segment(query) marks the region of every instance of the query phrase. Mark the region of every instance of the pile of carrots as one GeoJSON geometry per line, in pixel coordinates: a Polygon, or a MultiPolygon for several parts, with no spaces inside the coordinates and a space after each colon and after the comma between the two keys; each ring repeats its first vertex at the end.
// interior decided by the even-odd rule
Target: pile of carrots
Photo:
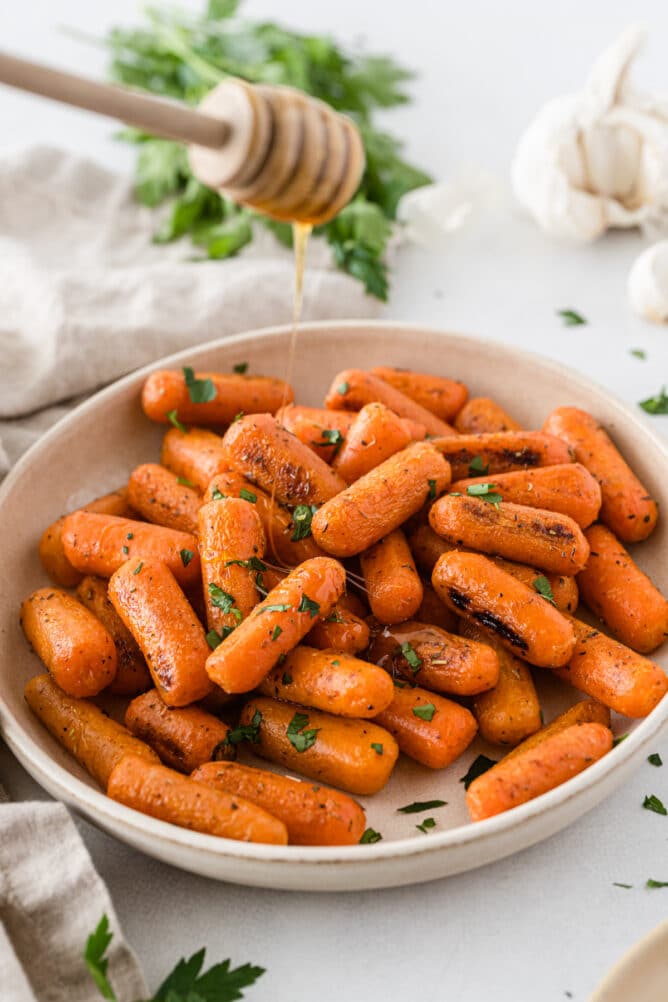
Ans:
{"type": "Polygon", "coordinates": [[[24,601],[20,619],[28,642],[49,671],[26,685],[27,704],[53,735],[115,800],[145,813],[190,829],[230,838],[278,844],[354,844],[365,838],[365,813],[353,796],[372,795],[385,786],[401,752],[430,769],[445,769],[459,758],[477,734],[508,753],[471,783],[465,795],[472,820],[488,818],[537,797],[585,769],[612,749],[610,710],[635,719],[649,714],[667,692],[668,677],[647,657],[668,634],[668,604],[625,547],[646,540],[657,523],[658,507],[594,416],[571,406],[550,413],[541,431],[525,430],[492,399],[468,397],[467,387],[453,379],[384,367],[338,373],[322,408],[294,405],[292,389],[282,380],[236,374],[155,371],[143,386],[142,405],[147,418],[168,425],[159,461],[134,468],[127,485],[57,520],[42,536],[39,556],[55,586],[41,588],[24,601]],[[548,670],[587,697],[545,726],[534,682],[534,668],[548,670]],[[105,691],[128,700],[123,725],[103,712],[94,699],[105,691]],[[579,599],[604,626],[605,633],[578,618],[579,599]],[[258,767],[257,757],[305,779],[258,767]]]}

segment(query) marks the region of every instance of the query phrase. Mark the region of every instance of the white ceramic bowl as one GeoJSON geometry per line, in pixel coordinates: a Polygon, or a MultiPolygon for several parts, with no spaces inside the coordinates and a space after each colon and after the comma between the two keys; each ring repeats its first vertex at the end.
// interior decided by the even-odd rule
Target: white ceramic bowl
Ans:
{"type": "Polygon", "coordinates": [[[668,920],[663,922],[630,949],[612,969],[590,998],[589,1002],[665,1002],[668,997],[668,920]]]}
{"type": "MultiPolygon", "coordinates": [[[[480,751],[498,758],[499,752],[477,741],[449,770],[431,771],[403,758],[384,792],[365,801],[369,825],[383,834],[382,842],[352,847],[278,847],[234,842],[180,829],[133,811],[106,798],[33,717],[22,699],[24,682],[41,667],[26,646],[17,621],[21,599],[46,581],[37,556],[37,543],[43,528],[63,512],[126,481],[133,466],[157,458],[164,428],[146,421],[139,407],[140,386],[150,369],[188,364],[205,369],[228,369],[237,362],[248,361],[251,372],[284,377],[290,328],[278,328],[233,337],[175,355],[118,382],[85,403],[45,435],[13,470],[0,491],[0,521],[5,572],[0,579],[0,722],[4,739],[37,782],[99,827],[140,850],[190,871],[237,883],[298,890],[355,890],[425,881],[473,868],[521,850],[565,827],[621,785],[651,747],[668,716],[667,699],[645,721],[616,721],[615,729],[630,736],[599,762],[561,787],[510,812],[476,824],[469,823],[460,778],[480,751]],[[415,830],[424,815],[399,815],[397,808],[414,800],[444,799],[448,806],[429,812],[438,822],[427,836],[415,830]]],[[[517,350],[482,340],[403,325],[348,322],[305,325],[300,332],[293,379],[300,402],[318,405],[337,369],[385,364],[404,366],[463,379],[475,395],[493,395],[527,427],[539,427],[546,414],[558,405],[572,404],[587,408],[603,422],[666,513],[668,447],[648,429],[639,416],[592,383],[554,363],[517,350]]],[[[640,563],[668,593],[668,568],[660,556],[666,544],[666,517],[649,542],[635,549],[640,563]]],[[[576,694],[544,672],[536,673],[547,720],[578,698],[576,694]]],[[[656,659],[668,666],[665,650],[656,659]]]]}

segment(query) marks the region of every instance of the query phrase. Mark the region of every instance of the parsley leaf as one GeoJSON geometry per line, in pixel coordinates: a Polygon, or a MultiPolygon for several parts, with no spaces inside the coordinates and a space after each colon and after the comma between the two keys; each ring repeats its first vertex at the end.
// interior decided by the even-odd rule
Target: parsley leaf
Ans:
{"type": "Polygon", "coordinates": [[[331,429],[323,428],[321,432],[321,441],[314,441],[310,444],[317,446],[324,446],[331,445],[335,446],[335,452],[337,452],[344,441],[344,437],[341,431],[337,429],[331,429]]]}
{"type": "Polygon", "coordinates": [[[254,556],[246,559],[231,559],[224,562],[225,567],[236,565],[247,569],[259,572],[263,572],[267,570],[267,565],[257,557],[254,556]]]}
{"type": "Polygon", "coordinates": [[[646,881],[646,888],[661,888],[668,887],[668,881],[661,881],[650,878],[646,881]]]}
{"type": "Polygon", "coordinates": [[[291,685],[293,682],[293,677],[287,673],[283,673],[282,678],[282,684],[288,686],[286,685],[291,685]]]}
{"type": "Polygon", "coordinates": [[[653,415],[661,415],[668,414],[668,396],[666,393],[666,388],[664,385],[659,394],[639,402],[639,406],[646,412],[653,415]]]}
{"type": "Polygon", "coordinates": [[[195,488],[195,484],[187,478],[182,476],[177,476],[177,483],[182,486],[190,487],[191,488],[195,488]]]}
{"type": "Polygon", "coordinates": [[[230,594],[226,592],[215,583],[210,583],[208,587],[208,593],[211,599],[212,605],[219,609],[225,614],[232,614],[238,623],[242,620],[242,611],[236,607],[234,597],[230,594]]]}
{"type": "Polygon", "coordinates": [[[196,378],[192,367],[183,367],[183,373],[190,400],[193,403],[199,404],[213,401],[217,395],[217,391],[214,383],[210,378],[200,379],[196,378]]]}
{"type": "Polygon", "coordinates": [[[412,711],[414,715],[428,722],[432,720],[436,709],[434,703],[429,703],[422,705],[413,707],[412,711]]]}
{"type": "Polygon", "coordinates": [[[397,809],[398,813],[408,814],[419,813],[436,808],[439,808],[447,805],[447,802],[436,799],[434,800],[419,802],[417,801],[397,809]]]}
{"type": "Polygon", "coordinates": [[[556,311],[557,315],[561,317],[564,323],[564,326],[575,326],[587,324],[587,320],[580,314],[574,310],[568,309],[556,311]]]}
{"type": "Polygon", "coordinates": [[[632,889],[633,885],[627,884],[628,883],[617,882],[613,882],[613,886],[625,889],[632,889]]]}
{"type": "Polygon", "coordinates": [[[348,392],[349,386],[348,382],[342,382],[337,388],[337,394],[344,395],[348,392]]]}
{"type": "Polygon", "coordinates": [[[668,816],[668,811],[661,800],[654,795],[645,796],[643,803],[643,808],[664,816],[668,816]]]}
{"type": "Polygon", "coordinates": [[[101,995],[110,1002],[116,1002],[116,996],[107,977],[108,959],[105,955],[114,935],[109,930],[109,919],[104,913],[94,932],[88,937],[83,956],[87,968],[101,995]]]}
{"type": "Polygon", "coordinates": [[[545,575],[540,575],[534,579],[533,586],[536,592],[537,592],[550,603],[556,606],[556,605],[550,583],[548,579],[545,575]]]}
{"type": "Polygon", "coordinates": [[[641,360],[646,360],[647,354],[645,350],[635,348],[637,349],[630,349],[630,353],[632,356],[641,360]]]}
{"type": "Polygon", "coordinates": [[[378,743],[374,742],[369,746],[379,755],[383,755],[383,747],[382,743],[378,743]]]}
{"type": "Polygon", "coordinates": [[[628,737],[628,733],[618,736],[613,739],[613,747],[616,747],[624,741],[628,737]]]}
{"type": "Polygon", "coordinates": [[[487,474],[489,469],[489,464],[484,464],[482,457],[478,455],[471,460],[469,466],[469,476],[483,476],[487,474]]]}
{"type": "Polygon", "coordinates": [[[233,365],[233,373],[242,375],[246,373],[248,369],[249,363],[247,362],[243,362],[233,365]]]}
{"type": "Polygon", "coordinates": [[[422,660],[415,651],[410,642],[405,642],[400,645],[399,650],[409,665],[415,675],[419,671],[422,665],[422,660]]]}
{"type": "Polygon", "coordinates": [[[493,490],[496,485],[492,483],[485,483],[481,484],[472,484],[467,487],[467,496],[476,497],[488,502],[498,508],[499,504],[503,499],[501,495],[493,490]]]}
{"type": "Polygon", "coordinates": [[[428,488],[429,486],[428,495],[428,500],[435,500],[437,496],[436,485],[436,479],[428,479],[428,488]]]}
{"type": "Polygon", "coordinates": [[[186,549],[180,549],[180,557],[182,561],[184,567],[187,567],[194,557],[194,552],[190,550],[186,549]]]}
{"type": "Polygon", "coordinates": [[[280,636],[282,632],[282,628],[278,625],[275,625],[271,636],[271,640],[274,641],[280,636]]]}
{"type": "Polygon", "coordinates": [[[316,602],[308,598],[305,592],[302,596],[300,603],[297,609],[297,612],[308,612],[311,618],[315,618],[320,612],[320,605],[316,602]]]}
{"type": "Polygon", "coordinates": [[[223,626],[221,634],[214,629],[210,630],[206,635],[206,639],[209,646],[214,651],[233,630],[233,627],[229,626],[223,626]]]}
{"type": "Polygon", "coordinates": [[[663,764],[661,757],[659,753],[653,753],[648,756],[647,761],[651,764],[656,767],[661,767],[663,764]]]}
{"type": "Polygon", "coordinates": [[[294,530],[291,537],[292,541],[298,541],[306,538],[311,535],[311,526],[312,518],[317,510],[317,506],[303,504],[297,506],[293,512],[293,526],[294,530]]]}
{"type": "Polygon", "coordinates": [[[466,791],[473,781],[493,766],[497,764],[497,761],[481,754],[472,762],[465,776],[461,777],[459,781],[463,783],[466,791]]]}
{"type": "Polygon", "coordinates": [[[372,844],[382,840],[382,835],[378,832],[371,828],[367,828],[364,832],[359,841],[360,844],[372,844]]]}
{"type": "Polygon", "coordinates": [[[309,718],[307,714],[296,712],[287,728],[286,733],[289,740],[298,753],[302,753],[312,747],[316,740],[319,728],[307,729],[309,718]]]}
{"type": "Polygon", "coordinates": [[[257,500],[257,495],[250,491],[245,488],[240,488],[239,495],[240,499],[244,500],[252,504],[256,504],[257,500]]]}
{"type": "Polygon", "coordinates": [[[259,743],[260,738],[259,734],[259,730],[262,720],[262,716],[260,711],[256,709],[253,716],[250,724],[244,725],[240,725],[229,731],[224,743],[235,745],[245,742],[252,743],[259,743]]]}
{"type": "Polygon", "coordinates": [[[133,575],[138,575],[141,571],[143,567],[143,561],[140,561],[133,571],[133,575]]]}
{"type": "Polygon", "coordinates": [[[187,427],[178,419],[178,413],[176,409],[174,409],[167,412],[166,416],[168,420],[175,428],[184,433],[187,433],[188,431],[187,427]]]}
{"type": "Polygon", "coordinates": [[[415,827],[423,833],[427,834],[429,830],[436,826],[436,822],[434,818],[428,817],[420,824],[415,827]]]}
{"type": "Polygon", "coordinates": [[[265,606],[258,611],[257,615],[260,615],[264,613],[273,611],[280,612],[285,612],[290,610],[290,605],[285,603],[278,603],[276,604],[270,604],[265,606]]]}
{"type": "Polygon", "coordinates": [[[217,486],[214,486],[211,497],[212,497],[212,500],[221,500],[227,496],[221,492],[217,486]]]}

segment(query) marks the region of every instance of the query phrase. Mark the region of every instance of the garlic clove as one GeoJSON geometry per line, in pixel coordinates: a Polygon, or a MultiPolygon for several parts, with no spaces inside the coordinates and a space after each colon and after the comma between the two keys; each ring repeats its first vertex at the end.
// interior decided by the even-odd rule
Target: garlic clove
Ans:
{"type": "Polygon", "coordinates": [[[638,256],[631,269],[628,280],[628,294],[631,306],[636,314],[654,323],[668,323],[668,240],[663,240],[649,247],[638,256]]]}

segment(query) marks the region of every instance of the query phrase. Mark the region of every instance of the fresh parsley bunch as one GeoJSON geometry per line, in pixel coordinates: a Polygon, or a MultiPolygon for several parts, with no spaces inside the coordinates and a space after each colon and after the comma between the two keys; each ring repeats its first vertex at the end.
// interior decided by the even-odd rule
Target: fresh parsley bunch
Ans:
{"type": "MultiPolygon", "coordinates": [[[[402,86],[412,74],[385,56],[357,55],[343,50],[330,37],[301,34],[269,22],[242,21],[236,17],[239,0],[209,0],[205,14],[195,19],[177,10],[148,8],[145,28],[112,30],[106,39],[112,55],[111,72],[113,78],[127,85],[194,104],[229,74],[254,82],[295,86],[354,118],[363,136],[366,154],[366,168],[356,197],[336,218],[315,230],[329,242],[336,265],[363,283],[369,294],[387,300],[388,278],[384,254],[401,195],[432,180],[427,174],[400,158],[401,143],[391,135],[373,128],[374,110],[396,106],[409,100],[402,86]]],[[[292,245],[291,228],[243,208],[199,183],[190,172],[185,151],[180,144],[152,137],[135,130],[125,130],[120,137],[138,145],[135,195],[144,205],[155,207],[171,199],[171,212],[154,237],[156,242],[169,242],[188,234],[207,259],[222,259],[235,254],[253,239],[253,227],[259,224],[269,228],[284,245],[292,245]]]]}

